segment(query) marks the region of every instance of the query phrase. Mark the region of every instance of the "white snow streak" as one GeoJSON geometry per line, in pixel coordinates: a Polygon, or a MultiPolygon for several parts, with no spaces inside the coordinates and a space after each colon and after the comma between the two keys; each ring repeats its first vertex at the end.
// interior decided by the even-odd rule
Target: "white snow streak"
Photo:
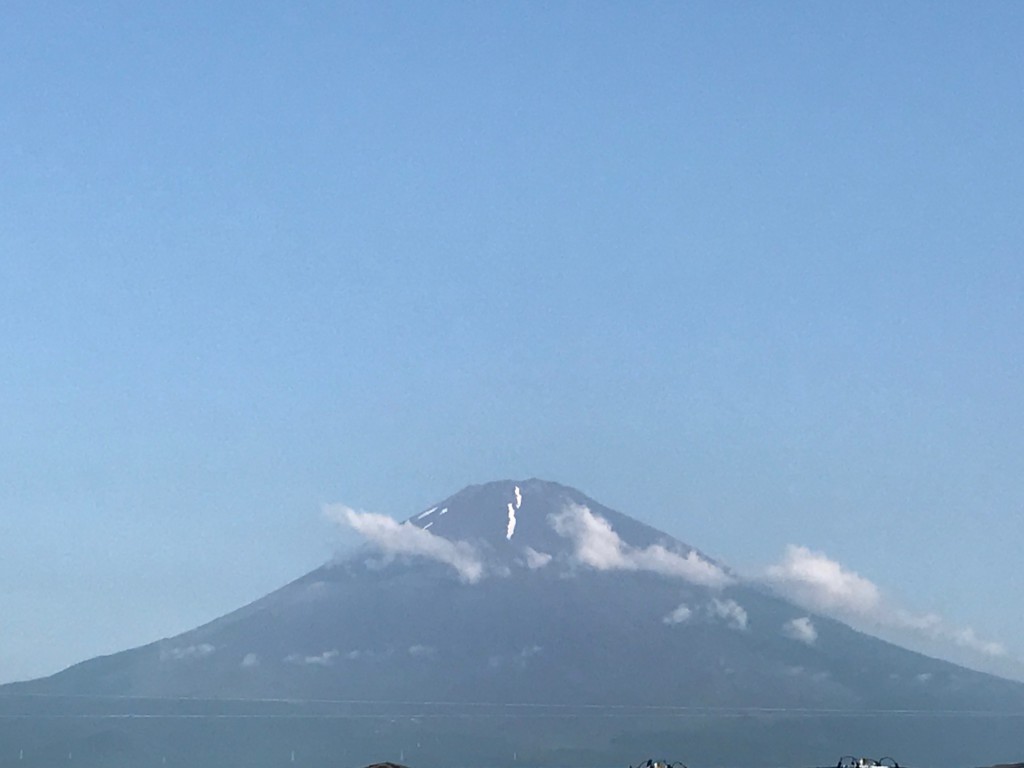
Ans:
{"type": "Polygon", "coordinates": [[[517,523],[515,512],[515,508],[511,502],[507,505],[508,511],[508,519],[506,537],[507,540],[511,540],[514,534],[517,523]]]}
{"type": "Polygon", "coordinates": [[[521,489],[517,485],[514,490],[515,495],[516,499],[515,503],[515,507],[517,510],[521,508],[522,502],[522,496],[521,489]]]}

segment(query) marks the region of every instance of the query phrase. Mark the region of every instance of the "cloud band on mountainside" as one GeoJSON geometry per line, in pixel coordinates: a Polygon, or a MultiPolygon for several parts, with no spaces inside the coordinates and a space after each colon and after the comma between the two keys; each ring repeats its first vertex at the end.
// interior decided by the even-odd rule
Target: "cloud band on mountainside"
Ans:
{"type": "Polygon", "coordinates": [[[400,523],[385,515],[357,511],[342,504],[325,505],[324,514],[328,519],[351,528],[364,536],[387,554],[419,556],[448,565],[456,571],[462,581],[472,584],[477,582],[483,577],[485,570],[483,562],[473,545],[460,541],[452,541],[407,522],[400,523]]]}
{"type": "Polygon", "coordinates": [[[692,583],[713,588],[720,588],[732,583],[733,579],[718,566],[704,559],[693,550],[683,556],[657,543],[641,550],[624,543],[606,519],[593,513],[587,506],[569,503],[560,513],[549,515],[549,522],[558,534],[570,540],[574,547],[573,557],[578,563],[600,570],[648,571],[681,578],[692,583]]]}
{"type": "Polygon", "coordinates": [[[794,600],[810,609],[823,612],[839,611],[866,614],[876,610],[881,602],[881,593],[877,586],[857,573],[847,570],[839,563],[822,554],[801,546],[789,545],[781,562],[770,567],[767,572],[768,579],[794,600]]]}
{"type": "Polygon", "coordinates": [[[767,569],[766,580],[779,592],[806,609],[829,615],[862,627],[886,629],[918,636],[924,639],[954,645],[985,657],[996,659],[1008,657],[1007,649],[1002,643],[980,639],[971,627],[955,627],[935,613],[918,614],[894,605],[886,599],[877,585],[824,554],[802,546],[789,545],[781,561],[767,569]]]}

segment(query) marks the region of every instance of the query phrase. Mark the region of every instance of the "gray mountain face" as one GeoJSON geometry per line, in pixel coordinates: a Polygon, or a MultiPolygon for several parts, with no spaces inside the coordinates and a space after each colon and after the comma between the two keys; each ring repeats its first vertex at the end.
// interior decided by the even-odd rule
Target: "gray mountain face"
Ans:
{"type": "Polygon", "coordinates": [[[693,707],[960,710],[1024,709],[1024,686],[907,651],[800,608],[740,580],[695,549],[562,485],[529,479],[472,486],[412,516],[405,525],[417,528],[412,546],[427,553],[386,552],[372,545],[311,573],[243,609],[183,635],[109,657],[88,661],[47,679],[17,686],[16,690],[162,697],[170,696],[572,704],[665,705],[693,707]],[[584,509],[599,523],[597,535],[579,535],[573,528],[584,509]],[[470,577],[446,560],[469,562],[470,577]],[[435,545],[454,546],[457,553],[432,551],[435,545]]]}
{"type": "Polygon", "coordinates": [[[46,679],[0,687],[0,748],[4,745],[5,705],[18,717],[42,715],[39,743],[101,744],[96,765],[139,764],[140,757],[187,743],[181,759],[188,765],[277,765],[286,743],[321,749],[325,766],[348,748],[352,764],[401,755],[374,750],[405,743],[419,766],[467,764],[605,764],[649,756],[646,750],[660,744],[668,757],[735,765],[777,765],[788,759],[805,763],[854,751],[889,753],[938,765],[1008,761],[1024,722],[1024,686],[910,652],[803,609],[732,573],[699,551],[570,488],[537,480],[474,485],[411,516],[404,524],[337,509],[373,541],[230,615],[181,635],[111,656],[86,661],[46,679]]]}

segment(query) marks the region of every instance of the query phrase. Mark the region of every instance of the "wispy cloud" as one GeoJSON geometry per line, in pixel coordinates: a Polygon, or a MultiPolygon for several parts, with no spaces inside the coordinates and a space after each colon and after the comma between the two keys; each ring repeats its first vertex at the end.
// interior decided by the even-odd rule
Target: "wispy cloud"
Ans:
{"type": "Polygon", "coordinates": [[[881,602],[881,593],[876,585],[821,553],[815,552],[805,547],[789,545],[782,561],[768,569],[768,579],[785,591],[790,598],[811,609],[823,612],[837,611],[864,614],[877,610],[881,602]]]}
{"type": "Polygon", "coordinates": [[[711,615],[724,621],[732,628],[742,631],[746,630],[748,626],[748,615],[745,609],[733,599],[720,600],[716,598],[711,601],[708,608],[711,615]]]}
{"type": "Polygon", "coordinates": [[[680,578],[695,584],[718,588],[731,583],[731,577],[715,564],[708,561],[692,550],[684,556],[657,544],[640,549],[624,543],[606,519],[593,513],[587,506],[572,504],[560,512],[549,516],[549,522],[558,534],[570,540],[574,547],[573,557],[578,563],[600,570],[649,571],[680,578]]]}
{"type": "Polygon", "coordinates": [[[160,657],[162,661],[171,660],[175,661],[200,659],[208,657],[215,653],[216,649],[212,644],[206,643],[202,643],[180,647],[161,648],[160,657]]]}
{"type": "Polygon", "coordinates": [[[408,647],[408,655],[418,658],[431,658],[437,655],[436,648],[429,646],[418,644],[408,647]]]}
{"type": "Polygon", "coordinates": [[[285,662],[294,664],[329,667],[334,664],[339,655],[338,650],[329,650],[317,655],[313,655],[291,654],[285,658],[285,662]]]}
{"type": "MultiPolygon", "coordinates": [[[[1002,643],[980,638],[973,628],[957,626],[935,613],[919,613],[907,610],[887,598],[875,583],[824,554],[802,546],[790,545],[779,563],[767,569],[766,579],[776,590],[804,608],[840,619],[863,629],[881,631],[901,642],[913,637],[946,647],[955,646],[978,656],[996,660],[1008,659],[1007,649],[1002,643]]],[[[1001,668],[998,673],[1007,674],[1007,670],[1001,668]]]]}
{"type": "Polygon", "coordinates": [[[449,540],[408,522],[399,522],[385,515],[357,511],[340,503],[324,507],[325,516],[338,523],[350,527],[364,536],[387,554],[418,556],[437,561],[453,568],[461,580],[467,583],[477,583],[484,575],[484,564],[476,549],[467,542],[449,540]]]}
{"type": "Polygon", "coordinates": [[[692,617],[693,613],[692,609],[687,604],[681,604],[662,619],[663,623],[671,626],[686,622],[692,617]]]}
{"type": "Polygon", "coordinates": [[[1006,647],[1002,642],[984,640],[978,637],[974,629],[970,627],[949,630],[949,634],[954,643],[961,647],[993,657],[1003,657],[1009,655],[1006,647]]]}
{"type": "Polygon", "coordinates": [[[553,558],[550,554],[536,550],[531,547],[527,546],[524,550],[526,558],[526,564],[529,569],[536,570],[545,567],[551,562],[553,558]]]}
{"type": "Polygon", "coordinates": [[[816,642],[818,635],[817,630],[812,621],[809,617],[800,617],[787,622],[782,627],[782,632],[785,636],[811,646],[816,642]]]}

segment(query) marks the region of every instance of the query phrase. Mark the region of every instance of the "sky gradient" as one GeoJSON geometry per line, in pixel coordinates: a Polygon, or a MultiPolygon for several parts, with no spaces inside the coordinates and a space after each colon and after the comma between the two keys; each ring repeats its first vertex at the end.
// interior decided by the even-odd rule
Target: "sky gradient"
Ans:
{"type": "Polygon", "coordinates": [[[405,517],[472,482],[536,476],[568,484],[754,575],[782,561],[790,545],[823,553],[875,582],[894,602],[972,629],[1024,658],[1020,543],[1024,538],[1024,12],[1022,4],[432,3],[156,4],[9,2],[0,12],[0,682],[52,672],[72,662],[185,630],[249,601],[315,567],[354,539],[323,518],[326,502],[405,517]]]}

